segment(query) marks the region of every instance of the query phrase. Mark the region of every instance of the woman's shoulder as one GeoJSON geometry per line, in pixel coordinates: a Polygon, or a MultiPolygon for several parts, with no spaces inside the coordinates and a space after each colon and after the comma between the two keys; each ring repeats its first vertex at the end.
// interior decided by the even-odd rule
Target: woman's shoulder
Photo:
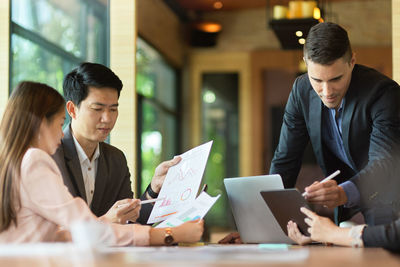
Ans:
{"type": "Polygon", "coordinates": [[[55,164],[54,161],[48,153],[38,148],[29,148],[25,153],[22,160],[21,166],[25,166],[36,165],[40,163],[46,163],[51,164],[49,165],[55,164]]]}
{"type": "Polygon", "coordinates": [[[25,153],[23,159],[38,158],[51,158],[49,154],[43,150],[42,149],[30,147],[25,153]]]}

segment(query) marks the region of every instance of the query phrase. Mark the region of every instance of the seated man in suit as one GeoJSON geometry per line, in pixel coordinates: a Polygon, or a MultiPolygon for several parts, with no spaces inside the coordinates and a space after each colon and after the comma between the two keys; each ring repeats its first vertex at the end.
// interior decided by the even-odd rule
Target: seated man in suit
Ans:
{"type": "Polygon", "coordinates": [[[400,141],[399,95],[400,91],[399,85],[394,81],[373,69],[355,63],[355,54],[352,52],[347,32],[337,24],[327,22],[317,24],[310,29],[304,47],[304,58],[309,72],[299,77],[295,81],[286,106],[279,142],[271,164],[270,173],[282,175],[284,187],[294,187],[301,166],[303,153],[307,143],[311,142],[318,164],[326,175],[340,169],[341,174],[336,178],[324,183],[316,182],[306,188],[306,199],[311,203],[324,205],[330,207],[340,207],[335,210],[337,223],[350,218],[358,209],[360,197],[360,193],[355,185],[363,176],[354,176],[374,161],[389,157],[400,141]]]}
{"type": "Polygon", "coordinates": [[[399,177],[400,169],[400,156],[396,154],[393,158],[377,161],[371,164],[354,177],[363,179],[356,179],[355,184],[360,194],[360,203],[361,210],[366,220],[371,223],[368,225],[360,225],[349,228],[338,228],[330,219],[319,216],[313,212],[303,208],[301,210],[307,217],[306,222],[309,226],[310,237],[305,236],[298,230],[297,225],[293,222],[288,222],[288,229],[289,237],[298,243],[303,245],[313,241],[332,243],[345,246],[368,247],[382,247],[399,252],[400,250],[400,181],[399,177]]]}
{"type": "MultiPolygon", "coordinates": [[[[113,128],[118,116],[118,100],[122,86],[121,80],[108,68],[100,64],[88,63],[82,63],[65,77],[63,85],[64,95],[66,99],[66,109],[71,118],[71,122],[65,130],[61,145],[53,156],[61,172],[65,184],[73,196],[79,196],[85,200],[94,214],[99,217],[103,216],[111,222],[118,223],[125,223],[129,221],[137,221],[145,225],[154,205],[148,204],[141,207],[138,200],[134,200],[131,188],[130,175],[124,153],[117,148],[104,142],[113,128]]],[[[157,198],[168,169],[180,161],[179,157],[169,161],[163,162],[156,168],[154,176],[146,191],[140,199],[157,198]]]]}

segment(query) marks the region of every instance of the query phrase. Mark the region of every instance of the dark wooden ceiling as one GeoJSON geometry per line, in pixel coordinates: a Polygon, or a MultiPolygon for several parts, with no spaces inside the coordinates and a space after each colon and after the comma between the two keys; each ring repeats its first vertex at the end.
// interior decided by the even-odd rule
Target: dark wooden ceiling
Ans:
{"type": "MultiPolygon", "coordinates": [[[[235,10],[242,9],[259,8],[266,7],[268,4],[272,6],[279,4],[284,5],[288,5],[289,0],[175,0],[180,6],[182,8],[186,10],[197,11],[217,11],[214,7],[214,3],[218,1],[222,3],[222,8],[219,10],[235,10]]],[[[321,0],[319,2],[325,3],[327,2],[350,1],[350,0],[321,0]]]]}

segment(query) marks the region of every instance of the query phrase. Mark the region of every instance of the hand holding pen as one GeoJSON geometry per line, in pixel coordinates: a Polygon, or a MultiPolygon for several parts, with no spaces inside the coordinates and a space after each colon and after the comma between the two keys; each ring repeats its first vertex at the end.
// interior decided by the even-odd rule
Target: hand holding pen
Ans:
{"type": "MultiPolygon", "coordinates": [[[[146,200],[142,200],[138,203],[141,205],[146,204],[153,203],[166,199],[164,198],[159,198],[155,199],[150,199],[146,200]]],[[[117,208],[122,208],[127,206],[131,204],[129,203],[125,203],[117,205],[117,208]]]]}
{"type": "Polygon", "coordinates": [[[141,206],[147,204],[154,203],[158,201],[164,200],[164,198],[161,198],[145,200],[133,199],[128,198],[126,199],[120,200],[115,203],[106,214],[102,216],[112,223],[116,223],[123,224],[130,222],[135,222],[138,218],[140,214],[141,206]]]}
{"type": "Polygon", "coordinates": [[[317,181],[305,188],[303,195],[308,202],[315,204],[323,205],[327,207],[331,208],[345,204],[347,201],[347,197],[342,187],[338,185],[336,181],[332,179],[341,172],[338,170],[321,181],[319,182],[317,181]]]}

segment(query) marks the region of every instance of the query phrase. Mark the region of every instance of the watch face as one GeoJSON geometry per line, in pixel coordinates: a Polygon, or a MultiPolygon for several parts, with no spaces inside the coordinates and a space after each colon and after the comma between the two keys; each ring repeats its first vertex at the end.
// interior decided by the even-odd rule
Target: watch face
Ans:
{"type": "Polygon", "coordinates": [[[164,240],[165,244],[169,245],[173,243],[174,241],[174,239],[172,235],[166,235],[164,240]]]}

